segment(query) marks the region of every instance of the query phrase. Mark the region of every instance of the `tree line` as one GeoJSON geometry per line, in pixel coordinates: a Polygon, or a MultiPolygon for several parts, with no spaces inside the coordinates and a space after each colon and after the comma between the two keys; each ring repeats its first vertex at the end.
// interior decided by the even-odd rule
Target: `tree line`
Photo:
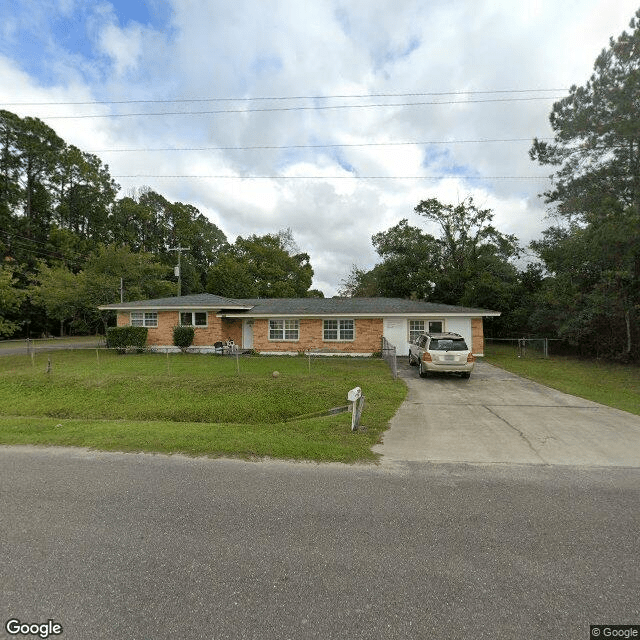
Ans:
{"type": "Polygon", "coordinates": [[[188,248],[181,256],[181,295],[205,292],[232,297],[296,297],[323,294],[310,290],[313,272],[308,255],[297,250],[290,230],[259,236],[239,237],[231,244],[223,232],[193,205],[171,201],[149,188],[138,188],[119,198],[119,188],[100,159],[65,142],[41,120],[1,110],[0,119],[0,337],[102,331],[109,318],[96,310],[98,304],[177,295],[176,247],[188,248]]]}
{"type": "Polygon", "coordinates": [[[630,29],[611,41],[596,59],[592,76],[584,86],[572,86],[567,97],[554,104],[549,120],[555,135],[552,143],[534,139],[530,152],[531,160],[553,168],[552,188],[543,195],[554,223],[528,247],[535,259],[523,269],[516,269],[513,261],[523,253],[516,238],[499,233],[491,224],[493,212],[479,209],[471,199],[449,206],[434,200],[420,201],[414,213],[439,226],[438,238],[404,220],[387,231],[374,235],[372,241],[381,261],[369,272],[355,266],[343,283],[343,295],[401,295],[442,302],[502,310],[502,317],[488,320],[487,334],[497,337],[542,336],[560,338],[584,356],[640,360],[640,76],[640,10],[630,22],[630,29]]]}
{"type": "MultiPolygon", "coordinates": [[[[530,158],[553,169],[552,188],[543,195],[553,222],[527,249],[535,258],[523,268],[515,266],[525,251],[515,236],[503,234],[493,226],[493,211],[479,207],[470,197],[454,205],[431,199],[416,204],[415,216],[436,226],[436,236],[405,220],[371,238],[380,260],[371,271],[355,266],[342,282],[341,295],[403,297],[500,310],[502,317],[487,320],[486,334],[495,337],[545,336],[559,338],[585,356],[640,360],[640,119],[640,10],[630,23],[630,30],[611,40],[595,62],[593,75],[584,86],[572,86],[567,97],[554,104],[549,120],[555,135],[553,143],[533,139],[530,158]]],[[[99,158],[65,143],[43,121],[0,112],[0,335],[25,335],[51,330],[53,322],[77,332],[101,330],[110,319],[97,313],[99,303],[176,295],[174,247],[190,247],[182,256],[182,294],[206,292],[237,298],[323,296],[310,288],[313,275],[309,255],[296,248],[290,230],[228,241],[223,232],[192,205],[170,201],[148,188],[118,198],[119,188],[99,158]]]]}

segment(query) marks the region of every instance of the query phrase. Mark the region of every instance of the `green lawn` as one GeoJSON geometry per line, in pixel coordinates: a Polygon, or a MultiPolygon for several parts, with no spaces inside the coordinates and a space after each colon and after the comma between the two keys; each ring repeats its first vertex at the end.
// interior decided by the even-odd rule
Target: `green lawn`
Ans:
{"type": "Polygon", "coordinates": [[[514,346],[498,345],[485,345],[485,360],[489,363],[564,392],[636,414],[640,416],[640,367],[636,365],[626,365],[596,361],[584,360],[563,356],[552,356],[545,359],[531,353],[522,358],[518,358],[517,351],[514,346]]]}
{"type": "Polygon", "coordinates": [[[371,450],[407,393],[403,382],[393,380],[385,362],[375,359],[333,358],[311,358],[311,371],[307,357],[249,357],[234,358],[193,354],[157,354],[123,355],[95,349],[0,357],[0,444],[36,444],[80,446],[123,451],[181,452],[192,455],[262,457],[351,462],[377,459],[371,450]],[[350,414],[310,418],[305,416],[346,404],[347,390],[359,385],[367,399],[362,419],[367,431],[351,432],[350,414]],[[52,371],[47,373],[49,359],[52,371]]]}

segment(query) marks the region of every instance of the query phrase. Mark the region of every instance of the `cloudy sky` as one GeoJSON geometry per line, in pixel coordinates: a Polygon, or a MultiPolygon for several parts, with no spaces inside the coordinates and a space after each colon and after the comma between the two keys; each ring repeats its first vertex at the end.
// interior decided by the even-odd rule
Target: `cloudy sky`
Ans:
{"type": "Polygon", "coordinates": [[[494,222],[502,232],[516,234],[524,246],[550,224],[539,195],[548,185],[549,168],[536,166],[527,155],[533,137],[549,137],[548,116],[553,102],[589,78],[597,54],[625,29],[639,5],[636,0],[313,0],[0,0],[0,108],[41,118],[68,142],[102,157],[125,195],[134,187],[148,186],[170,199],[194,204],[230,238],[291,228],[299,248],[310,254],[315,273],[314,286],[333,296],[353,264],[369,269],[377,262],[370,236],[406,218],[416,226],[423,222],[412,212],[418,201],[432,197],[454,204],[469,196],[496,213],[494,222]]]}

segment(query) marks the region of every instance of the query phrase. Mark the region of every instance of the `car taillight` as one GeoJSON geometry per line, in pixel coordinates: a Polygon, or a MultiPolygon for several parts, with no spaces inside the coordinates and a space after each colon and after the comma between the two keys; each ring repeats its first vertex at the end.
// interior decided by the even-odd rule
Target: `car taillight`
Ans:
{"type": "Polygon", "coordinates": [[[475,357],[471,352],[470,352],[467,357],[467,362],[474,362],[476,358],[475,357]]]}
{"type": "Polygon", "coordinates": [[[422,360],[425,362],[431,362],[432,360],[432,358],[430,354],[426,351],[423,354],[422,360]]]}

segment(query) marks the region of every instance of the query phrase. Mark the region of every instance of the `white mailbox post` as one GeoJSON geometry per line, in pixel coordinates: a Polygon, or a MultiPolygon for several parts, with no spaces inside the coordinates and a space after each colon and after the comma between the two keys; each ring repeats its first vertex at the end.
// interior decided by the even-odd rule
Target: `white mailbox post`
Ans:
{"type": "Polygon", "coordinates": [[[347,399],[352,405],[352,425],[351,430],[355,431],[357,427],[357,417],[356,417],[358,401],[362,399],[362,391],[360,387],[356,387],[349,391],[347,395],[347,399]]]}

